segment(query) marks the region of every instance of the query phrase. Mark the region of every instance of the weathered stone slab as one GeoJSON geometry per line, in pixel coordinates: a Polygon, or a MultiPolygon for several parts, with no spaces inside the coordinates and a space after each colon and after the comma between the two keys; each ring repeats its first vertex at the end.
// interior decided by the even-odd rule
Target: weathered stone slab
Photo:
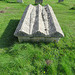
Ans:
{"type": "Polygon", "coordinates": [[[58,42],[60,38],[53,38],[41,37],[32,37],[34,38],[26,37],[18,37],[19,42],[27,41],[36,42],[41,42],[39,41],[44,42],[58,42]]]}
{"type": "Polygon", "coordinates": [[[36,6],[34,6],[30,4],[25,10],[21,19],[18,25],[14,34],[17,38],[18,36],[18,38],[20,42],[25,41],[31,41],[29,40],[36,41],[56,41],[56,42],[60,39],[58,38],[64,37],[64,35],[59,24],[57,19],[53,11],[52,7],[48,5],[44,6],[41,6],[40,4],[36,6]]]}
{"type": "Polygon", "coordinates": [[[17,2],[22,3],[23,3],[23,0],[17,0],[17,2]]]}
{"type": "Polygon", "coordinates": [[[43,1],[44,0],[35,0],[35,4],[40,4],[41,3],[42,5],[43,1]]]}

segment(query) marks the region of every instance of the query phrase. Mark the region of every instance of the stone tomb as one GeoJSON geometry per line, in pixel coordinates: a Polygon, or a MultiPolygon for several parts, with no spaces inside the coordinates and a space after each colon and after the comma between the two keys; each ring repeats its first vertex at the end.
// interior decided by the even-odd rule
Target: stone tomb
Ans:
{"type": "Polygon", "coordinates": [[[40,4],[41,3],[42,5],[43,1],[44,0],[35,0],[35,4],[40,4]]]}
{"type": "Polygon", "coordinates": [[[41,41],[48,42],[53,41],[58,42],[58,40],[62,37],[64,37],[64,35],[59,24],[55,15],[53,11],[51,6],[47,5],[45,6],[41,6],[40,4],[36,6],[34,6],[30,4],[31,5],[28,5],[24,12],[22,17],[18,25],[14,34],[17,38],[18,37],[19,42],[28,41],[41,41]]]}

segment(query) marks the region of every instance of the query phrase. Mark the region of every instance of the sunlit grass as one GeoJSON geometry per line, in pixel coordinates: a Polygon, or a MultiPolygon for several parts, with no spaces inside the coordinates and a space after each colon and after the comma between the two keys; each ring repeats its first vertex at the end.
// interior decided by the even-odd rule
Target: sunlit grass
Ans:
{"type": "Polygon", "coordinates": [[[19,43],[17,38],[13,35],[16,28],[18,24],[19,20],[20,20],[23,13],[28,4],[32,4],[35,5],[35,0],[24,0],[24,2],[23,4],[19,3],[16,3],[16,0],[8,0],[4,1],[0,1],[0,11],[5,11],[4,13],[0,13],[0,75],[74,75],[75,73],[75,10],[70,10],[73,6],[75,3],[75,1],[73,0],[66,0],[62,3],[58,3],[58,0],[44,0],[43,4],[42,4],[43,6],[49,4],[51,5],[54,11],[62,29],[64,33],[65,37],[60,39],[61,40],[57,43],[33,43],[31,42],[19,43]]]}

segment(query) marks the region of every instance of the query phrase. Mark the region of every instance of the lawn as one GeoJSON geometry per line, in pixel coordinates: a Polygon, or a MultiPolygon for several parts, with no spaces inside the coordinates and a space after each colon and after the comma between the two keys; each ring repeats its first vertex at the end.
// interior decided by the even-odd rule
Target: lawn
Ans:
{"type": "Polygon", "coordinates": [[[75,0],[64,0],[64,2],[60,3],[58,3],[58,0],[44,0],[43,4],[41,5],[45,5],[47,4],[51,5],[54,11],[62,29],[65,36],[63,39],[62,37],[58,43],[46,43],[42,42],[36,43],[29,42],[19,43],[17,38],[13,35],[16,28],[20,20],[25,9],[28,5],[28,4],[32,4],[35,5],[35,0],[24,0],[24,2],[23,4],[15,2],[17,1],[15,0],[8,0],[6,1],[0,1],[0,11],[4,12],[2,13],[0,13],[0,75],[75,75],[75,9],[73,9],[75,5],[75,0]]]}

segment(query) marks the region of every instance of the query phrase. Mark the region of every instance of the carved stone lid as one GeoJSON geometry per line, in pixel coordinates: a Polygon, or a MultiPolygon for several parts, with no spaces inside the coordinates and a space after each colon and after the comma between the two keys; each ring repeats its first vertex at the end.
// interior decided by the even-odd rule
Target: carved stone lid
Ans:
{"type": "Polygon", "coordinates": [[[36,6],[34,6],[30,4],[31,5],[28,5],[24,12],[22,17],[18,25],[14,34],[16,37],[22,36],[29,37],[54,37],[57,38],[55,37],[61,38],[59,37],[64,37],[64,35],[59,24],[57,19],[53,11],[52,7],[48,5],[44,6],[42,6],[39,4],[36,6]]]}

